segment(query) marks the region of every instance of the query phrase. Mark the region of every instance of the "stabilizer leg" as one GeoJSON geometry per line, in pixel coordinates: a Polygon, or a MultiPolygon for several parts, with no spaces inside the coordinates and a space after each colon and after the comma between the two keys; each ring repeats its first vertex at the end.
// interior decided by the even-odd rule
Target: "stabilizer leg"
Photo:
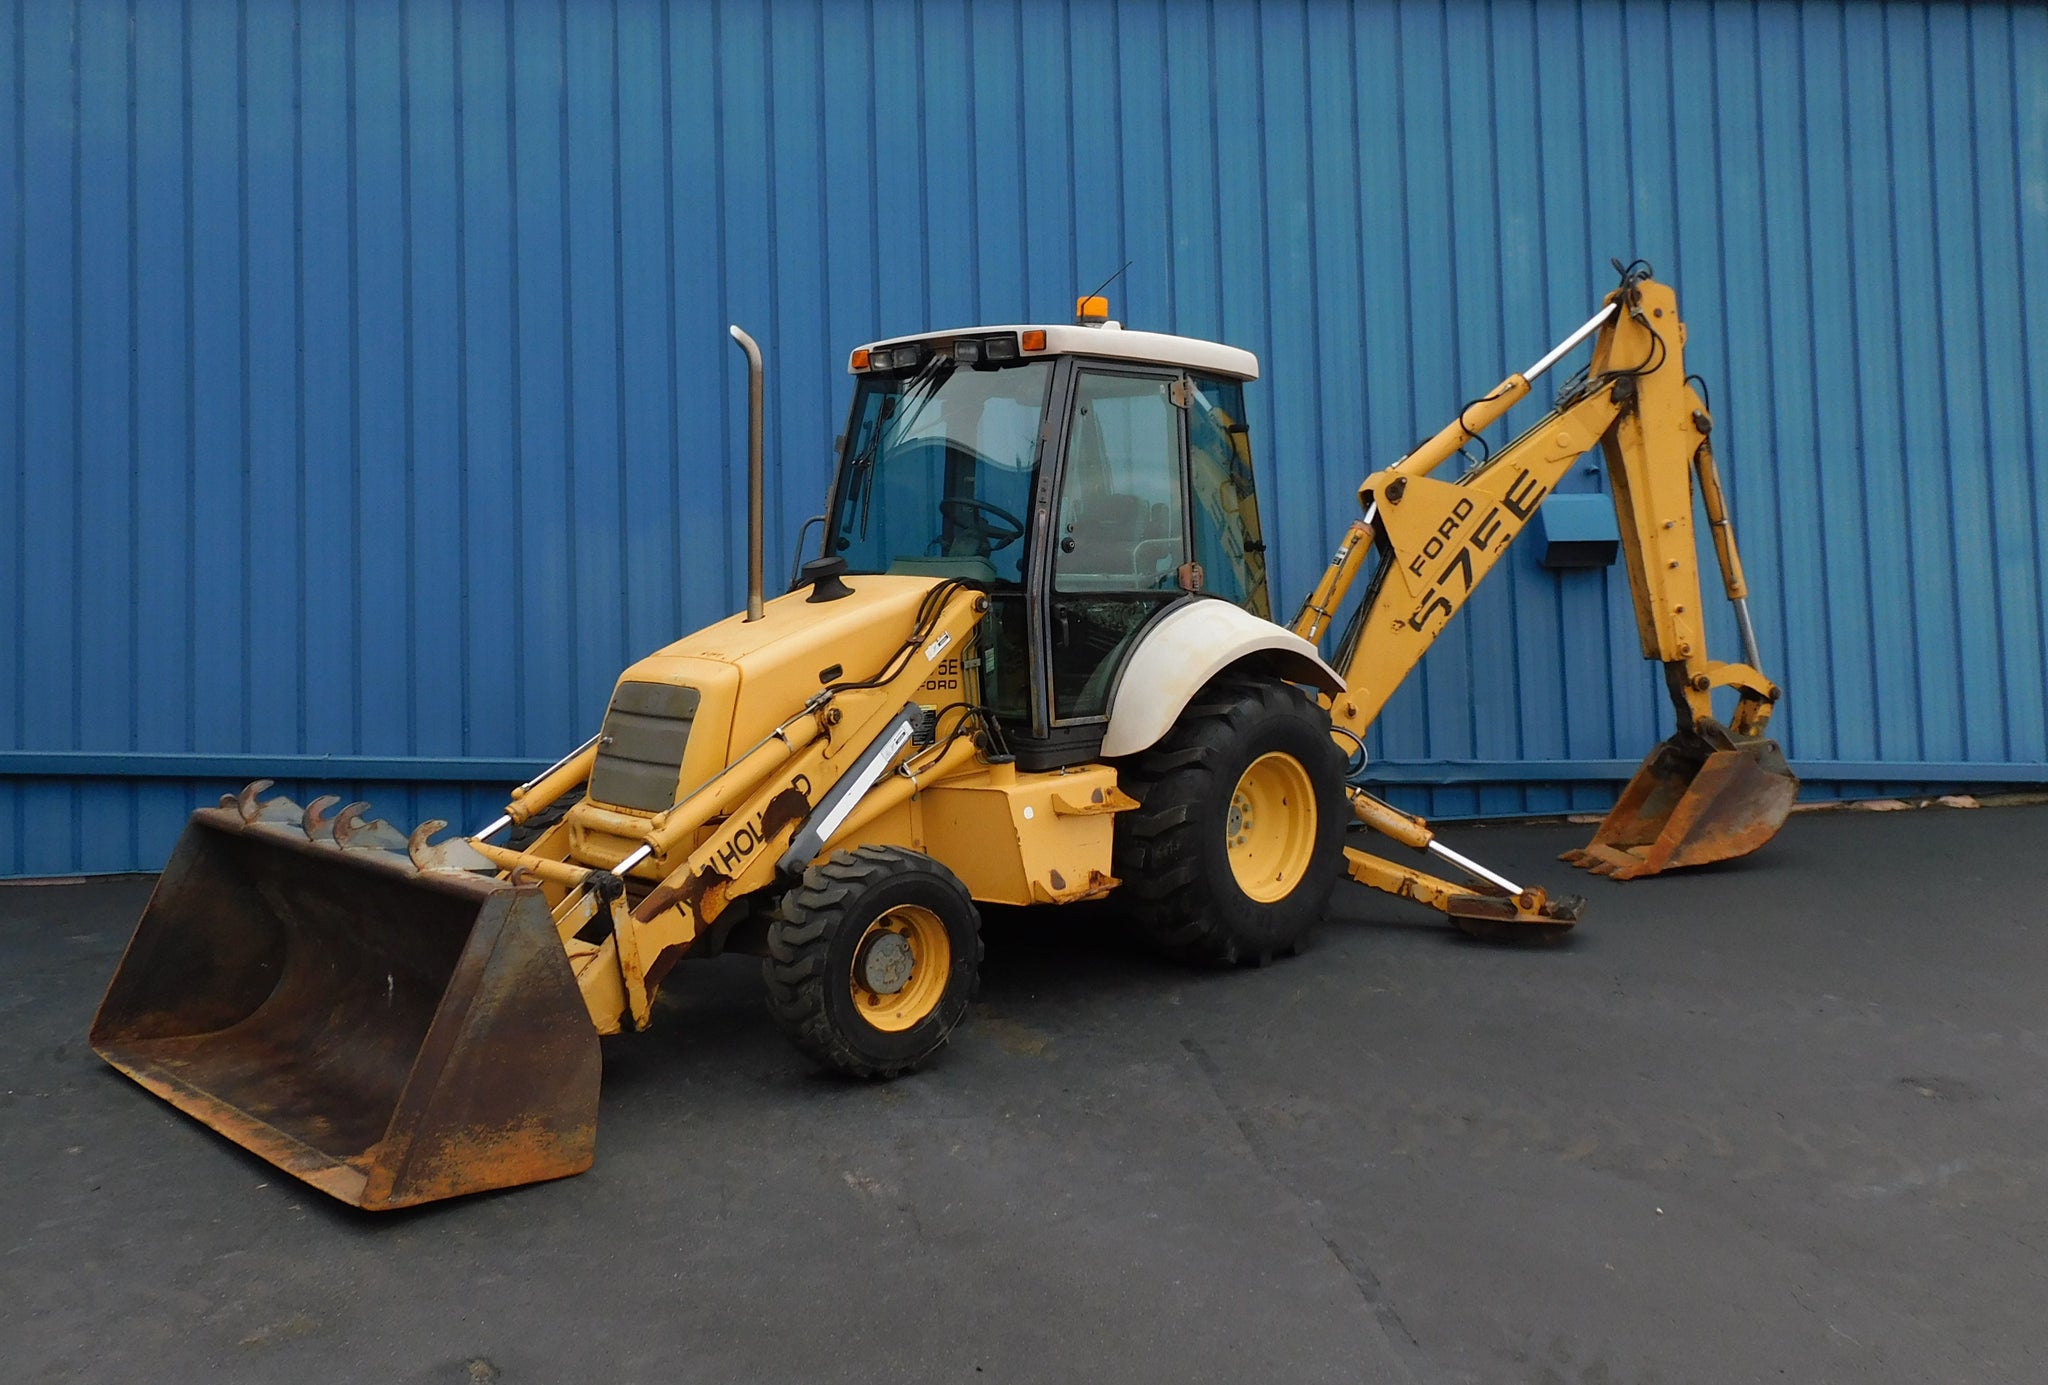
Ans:
{"type": "Polygon", "coordinates": [[[1562,937],[1578,921],[1585,901],[1574,895],[1551,900],[1541,888],[1525,888],[1440,843],[1425,820],[1402,812],[1360,790],[1352,790],[1353,815],[1364,824],[1412,849],[1438,856],[1472,877],[1472,885],[1457,884],[1352,847],[1346,847],[1347,868],[1352,878],[1371,887],[1436,908],[1470,936],[1517,941],[1551,941],[1562,937]]]}

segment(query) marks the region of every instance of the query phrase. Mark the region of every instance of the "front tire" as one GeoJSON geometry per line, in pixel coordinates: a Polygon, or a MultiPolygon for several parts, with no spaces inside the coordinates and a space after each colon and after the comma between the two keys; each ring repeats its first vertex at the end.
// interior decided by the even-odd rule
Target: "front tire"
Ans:
{"type": "Polygon", "coordinates": [[[868,846],[838,853],[806,870],[802,882],[787,892],[768,928],[764,973],[769,1010],[797,1046],[828,1068],[862,1078],[891,1078],[919,1066],[941,1048],[965,1014],[977,984],[982,953],[978,911],[964,886],[949,869],[928,856],[897,847],[868,846]]]}
{"type": "Polygon", "coordinates": [[[1299,950],[1325,910],[1343,867],[1345,757],[1332,739],[1328,714],[1298,689],[1278,681],[1225,677],[1199,693],[1164,740],[1124,764],[1118,781],[1142,806],[1117,818],[1116,869],[1138,930],[1169,956],[1200,964],[1262,963],[1299,950]]]}

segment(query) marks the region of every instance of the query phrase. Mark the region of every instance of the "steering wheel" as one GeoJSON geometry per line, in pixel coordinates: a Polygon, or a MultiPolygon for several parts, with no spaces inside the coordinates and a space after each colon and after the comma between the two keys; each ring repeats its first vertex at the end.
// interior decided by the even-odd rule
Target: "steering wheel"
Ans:
{"type": "Polygon", "coordinates": [[[984,545],[981,556],[992,554],[1021,538],[1025,531],[1025,523],[1009,511],[979,498],[962,496],[950,496],[939,499],[938,509],[960,537],[984,545]]]}

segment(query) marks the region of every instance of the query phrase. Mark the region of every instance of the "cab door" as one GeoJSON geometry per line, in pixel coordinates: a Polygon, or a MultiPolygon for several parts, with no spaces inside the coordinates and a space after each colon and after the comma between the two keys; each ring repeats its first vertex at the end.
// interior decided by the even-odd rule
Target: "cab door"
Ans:
{"type": "Polygon", "coordinates": [[[1050,535],[1050,588],[1047,625],[1051,726],[1099,737],[1116,673],[1139,631],[1161,608],[1182,597],[1191,550],[1183,409],[1186,390],[1179,372],[1080,363],[1075,370],[1064,421],[1065,436],[1050,535]]]}

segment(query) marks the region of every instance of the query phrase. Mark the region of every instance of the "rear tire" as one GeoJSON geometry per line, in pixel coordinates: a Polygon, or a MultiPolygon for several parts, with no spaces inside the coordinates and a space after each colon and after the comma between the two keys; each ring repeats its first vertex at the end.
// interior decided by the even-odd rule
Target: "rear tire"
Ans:
{"type": "Polygon", "coordinates": [[[891,1078],[920,1066],[940,1048],[964,1016],[977,986],[982,953],[978,912],[964,885],[946,867],[928,856],[897,847],[868,846],[838,853],[806,870],[802,882],[787,892],[768,926],[764,974],[768,1008],[796,1045],[829,1069],[864,1078],[891,1078]]]}
{"type": "Polygon", "coordinates": [[[1345,757],[1332,738],[1328,714],[1299,690],[1280,681],[1222,678],[1197,694],[1163,742],[1120,765],[1119,784],[1142,805],[1117,817],[1114,867],[1136,928],[1164,953],[1185,961],[1207,965],[1261,964],[1299,950],[1323,914],[1343,866],[1345,757]]]}

